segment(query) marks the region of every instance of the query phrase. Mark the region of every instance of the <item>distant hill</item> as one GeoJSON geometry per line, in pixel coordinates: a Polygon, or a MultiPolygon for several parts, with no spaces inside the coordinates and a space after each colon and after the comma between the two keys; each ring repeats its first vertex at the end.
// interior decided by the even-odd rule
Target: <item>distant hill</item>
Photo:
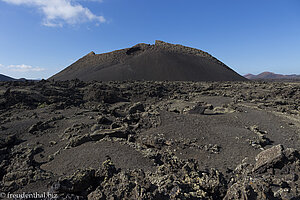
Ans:
{"type": "Polygon", "coordinates": [[[0,75],[0,81],[26,81],[26,79],[22,78],[21,79],[17,79],[1,74],[0,75]]]}
{"type": "Polygon", "coordinates": [[[300,80],[300,75],[293,74],[291,75],[287,75],[277,74],[270,72],[264,72],[257,75],[249,74],[244,75],[245,78],[252,80],[300,80]]]}
{"type": "Polygon", "coordinates": [[[129,48],[119,50],[108,53],[100,54],[96,54],[92,52],[88,54],[60,72],[49,78],[51,80],[64,80],[79,79],[85,81],[90,81],[94,80],[98,81],[125,80],[148,80],[163,81],[167,80],[176,81],[243,81],[247,79],[237,73],[220,61],[206,52],[193,48],[187,47],[180,45],[176,45],[160,41],[156,41],[154,45],[141,43],[129,48]]]}
{"type": "Polygon", "coordinates": [[[13,78],[2,74],[0,74],[0,81],[14,81],[17,80],[13,78]]]}

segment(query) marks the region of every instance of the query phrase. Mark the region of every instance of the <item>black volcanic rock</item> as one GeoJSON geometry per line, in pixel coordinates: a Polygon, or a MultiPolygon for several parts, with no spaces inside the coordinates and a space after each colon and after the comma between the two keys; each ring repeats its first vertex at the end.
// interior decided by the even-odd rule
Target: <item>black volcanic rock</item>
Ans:
{"type": "Polygon", "coordinates": [[[155,80],[162,81],[166,80],[179,81],[242,81],[246,79],[235,72],[223,63],[204,51],[180,45],[176,45],[160,41],[156,41],[154,45],[145,44],[141,43],[129,48],[102,54],[96,54],[92,52],[88,54],[60,72],[48,79],[61,80],[79,79],[85,81],[90,81],[95,80],[99,81],[122,80],[155,80]]]}
{"type": "Polygon", "coordinates": [[[46,194],[50,194],[49,199],[184,199],[188,200],[199,199],[211,200],[244,199],[300,199],[300,154],[299,150],[300,82],[258,82],[254,81],[236,82],[135,81],[85,82],[77,80],[69,81],[41,81],[37,82],[32,81],[18,82],[0,82],[0,189],[3,199],[9,199],[5,194],[46,194]]]}

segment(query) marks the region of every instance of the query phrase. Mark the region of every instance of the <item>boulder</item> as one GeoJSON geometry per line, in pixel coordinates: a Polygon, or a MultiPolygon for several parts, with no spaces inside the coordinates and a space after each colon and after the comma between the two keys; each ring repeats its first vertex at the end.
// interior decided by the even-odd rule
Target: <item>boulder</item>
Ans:
{"type": "Polygon", "coordinates": [[[281,162],[285,159],[285,157],[283,153],[283,146],[280,144],[279,144],[263,151],[258,154],[255,159],[256,161],[255,165],[253,169],[254,172],[258,172],[262,173],[266,171],[268,168],[273,167],[277,164],[281,162]]]}

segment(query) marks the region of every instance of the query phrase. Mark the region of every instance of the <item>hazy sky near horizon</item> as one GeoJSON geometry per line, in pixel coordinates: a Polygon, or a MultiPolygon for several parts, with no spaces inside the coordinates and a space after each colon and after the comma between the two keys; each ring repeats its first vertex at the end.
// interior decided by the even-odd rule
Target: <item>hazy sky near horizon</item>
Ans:
{"type": "Polygon", "coordinates": [[[98,54],[129,47],[139,43],[147,43],[152,44],[157,40],[184,45],[200,49],[208,52],[242,75],[249,73],[256,74],[265,71],[287,74],[300,74],[300,0],[294,0],[148,0],[14,0],[0,0],[0,73],[17,78],[23,77],[28,78],[48,78],[66,67],[92,50],[98,54]]]}

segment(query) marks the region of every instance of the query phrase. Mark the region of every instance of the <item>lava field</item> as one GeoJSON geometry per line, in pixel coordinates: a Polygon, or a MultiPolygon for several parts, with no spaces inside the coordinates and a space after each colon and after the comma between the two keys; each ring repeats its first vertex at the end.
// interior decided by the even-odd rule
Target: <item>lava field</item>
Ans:
{"type": "Polygon", "coordinates": [[[18,194],[22,193],[47,192],[57,195],[59,199],[87,199],[91,200],[108,199],[224,199],[300,199],[300,162],[299,145],[300,123],[300,83],[284,82],[202,82],[146,81],[83,82],[78,80],[66,81],[42,81],[36,82],[0,82],[0,192],[18,194]]]}

